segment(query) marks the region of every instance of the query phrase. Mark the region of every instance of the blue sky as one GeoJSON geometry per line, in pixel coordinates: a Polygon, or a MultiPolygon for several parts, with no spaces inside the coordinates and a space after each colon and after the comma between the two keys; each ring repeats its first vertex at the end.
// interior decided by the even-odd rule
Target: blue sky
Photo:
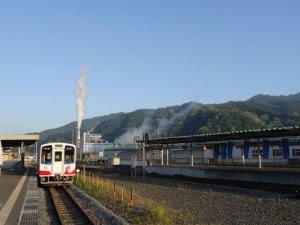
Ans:
{"type": "Polygon", "coordinates": [[[262,0],[147,0],[140,1],[126,0],[103,1],[99,0],[56,0],[40,1],[36,0],[16,1],[5,0],[0,2],[0,98],[1,102],[0,119],[0,134],[15,134],[41,131],[58,127],[77,120],[75,97],[76,82],[84,66],[88,66],[89,72],[86,82],[89,94],[85,99],[84,119],[120,112],[129,112],[142,108],[156,108],[177,105],[192,101],[208,104],[248,99],[257,94],[280,95],[294,94],[300,92],[300,1],[262,0]]]}

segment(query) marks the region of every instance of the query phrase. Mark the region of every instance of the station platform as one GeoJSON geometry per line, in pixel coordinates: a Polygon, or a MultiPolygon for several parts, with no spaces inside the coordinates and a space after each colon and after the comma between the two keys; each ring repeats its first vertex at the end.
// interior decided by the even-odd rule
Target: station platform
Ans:
{"type": "Polygon", "coordinates": [[[20,170],[20,162],[16,160],[15,164],[11,163],[11,167],[7,168],[2,168],[0,176],[0,225],[15,225],[38,224],[38,194],[36,178],[36,173],[33,167],[29,166],[25,166],[24,170],[20,170]]]}
{"type": "Polygon", "coordinates": [[[294,186],[292,187],[300,188],[300,172],[299,168],[288,168],[284,169],[272,168],[270,167],[261,169],[257,168],[249,168],[245,169],[242,167],[237,167],[237,168],[222,166],[217,167],[185,166],[176,166],[151,166],[145,167],[146,173],[153,174],[157,174],[169,176],[183,176],[195,178],[205,179],[224,180],[241,182],[250,182],[265,183],[277,185],[294,186]]]}

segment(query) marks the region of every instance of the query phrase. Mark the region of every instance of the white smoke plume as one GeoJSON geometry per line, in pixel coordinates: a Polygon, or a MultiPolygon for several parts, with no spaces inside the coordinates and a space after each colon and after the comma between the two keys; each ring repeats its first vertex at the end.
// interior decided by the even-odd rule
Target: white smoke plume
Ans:
{"type": "Polygon", "coordinates": [[[198,104],[193,102],[189,104],[184,108],[178,112],[173,114],[171,118],[169,119],[163,119],[158,122],[157,126],[154,127],[154,126],[150,124],[155,124],[151,118],[151,116],[147,117],[143,122],[143,123],[139,128],[135,127],[133,128],[129,128],[126,133],[115,139],[114,143],[122,145],[131,144],[133,143],[133,139],[135,136],[139,136],[141,140],[143,132],[146,132],[150,134],[150,138],[156,138],[158,134],[158,128],[159,130],[160,135],[165,135],[171,128],[176,122],[177,120],[181,119],[184,115],[190,113],[196,106],[197,108],[198,104]]]}
{"type": "Polygon", "coordinates": [[[184,115],[190,113],[194,108],[198,106],[198,104],[194,102],[190,102],[185,108],[181,109],[178,113],[174,113],[170,119],[168,120],[161,120],[158,125],[158,126],[160,129],[161,134],[163,135],[167,133],[169,131],[176,121],[183,117],[184,115]]]}
{"type": "Polygon", "coordinates": [[[143,122],[143,123],[138,129],[137,127],[129,128],[126,133],[115,139],[114,142],[116,144],[123,145],[132,144],[135,136],[139,136],[141,140],[143,132],[148,132],[153,130],[153,129],[150,124],[150,117],[147,117],[143,122]]]}
{"type": "Polygon", "coordinates": [[[77,81],[76,96],[76,101],[77,117],[77,121],[78,125],[77,129],[80,130],[81,125],[84,113],[85,107],[84,103],[84,99],[87,95],[88,94],[87,87],[85,83],[86,79],[88,75],[89,70],[87,66],[84,66],[77,81]]]}

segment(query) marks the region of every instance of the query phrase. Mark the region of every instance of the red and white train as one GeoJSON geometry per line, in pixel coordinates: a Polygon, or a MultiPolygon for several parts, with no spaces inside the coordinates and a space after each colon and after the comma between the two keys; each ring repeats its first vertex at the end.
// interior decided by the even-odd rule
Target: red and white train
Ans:
{"type": "Polygon", "coordinates": [[[76,175],[76,146],[72,144],[66,143],[58,143],[52,142],[54,143],[49,143],[41,145],[38,157],[38,186],[50,186],[69,185],[73,183],[74,176],[76,175]]]}

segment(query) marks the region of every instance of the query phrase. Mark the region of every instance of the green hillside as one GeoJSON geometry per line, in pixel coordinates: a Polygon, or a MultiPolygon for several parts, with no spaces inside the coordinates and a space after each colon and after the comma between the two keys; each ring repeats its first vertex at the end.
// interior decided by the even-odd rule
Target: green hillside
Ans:
{"type": "MultiPolygon", "coordinates": [[[[233,131],[266,128],[293,126],[300,125],[300,93],[294,95],[282,96],[257,95],[246,101],[233,101],[222,104],[203,104],[191,102],[180,105],[163,108],[153,109],[141,109],[128,113],[117,113],[83,120],[81,129],[81,133],[91,130],[102,135],[105,140],[119,144],[123,144],[132,143],[134,136],[141,136],[144,131],[148,132],[151,138],[159,136],[174,136],[233,131]]],[[[58,128],[44,131],[40,133],[40,144],[50,141],[63,141],[70,142],[74,141],[73,132],[77,125],[76,121],[58,128]]]]}

